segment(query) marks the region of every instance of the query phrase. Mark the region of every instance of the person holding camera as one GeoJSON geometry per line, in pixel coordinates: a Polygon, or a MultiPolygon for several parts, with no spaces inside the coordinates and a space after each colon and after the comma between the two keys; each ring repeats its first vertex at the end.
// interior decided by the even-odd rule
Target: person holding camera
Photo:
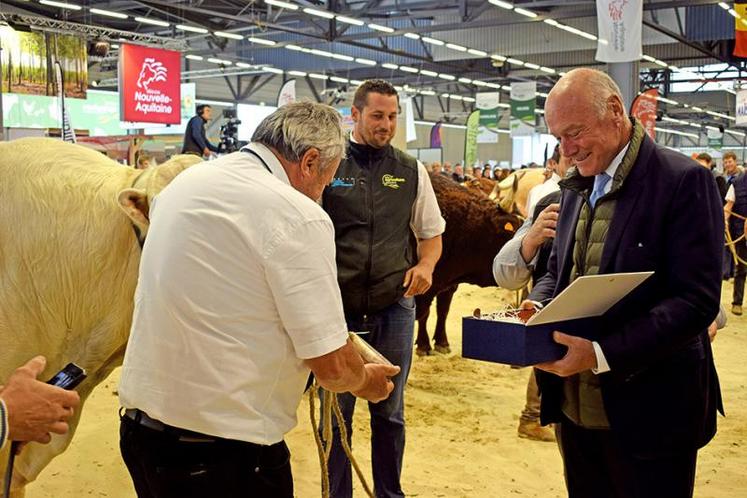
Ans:
{"type": "Polygon", "coordinates": [[[201,156],[207,156],[212,152],[216,153],[219,152],[219,148],[210,143],[207,139],[205,129],[206,124],[210,121],[212,109],[209,105],[203,105],[196,106],[196,115],[189,120],[185,133],[182,154],[191,154],[201,156]]]}
{"type": "Polygon", "coordinates": [[[7,440],[18,441],[33,441],[47,444],[51,439],[51,433],[64,434],[69,428],[67,420],[72,416],[80,401],[79,396],[75,391],[70,391],[36,380],[46,366],[46,359],[42,356],[37,356],[15,371],[0,388],[0,449],[4,446],[7,440]]]}

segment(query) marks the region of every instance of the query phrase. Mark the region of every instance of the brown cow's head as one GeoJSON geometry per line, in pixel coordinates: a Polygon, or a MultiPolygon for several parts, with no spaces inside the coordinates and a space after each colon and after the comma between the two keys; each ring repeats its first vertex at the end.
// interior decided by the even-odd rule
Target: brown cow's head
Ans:
{"type": "Polygon", "coordinates": [[[187,168],[202,161],[199,157],[192,155],[177,155],[161,165],[146,169],[137,178],[132,188],[123,189],[118,195],[118,204],[137,227],[140,231],[142,239],[144,238],[149,226],[149,208],[151,200],[162,190],[180,173],[187,168]]]}

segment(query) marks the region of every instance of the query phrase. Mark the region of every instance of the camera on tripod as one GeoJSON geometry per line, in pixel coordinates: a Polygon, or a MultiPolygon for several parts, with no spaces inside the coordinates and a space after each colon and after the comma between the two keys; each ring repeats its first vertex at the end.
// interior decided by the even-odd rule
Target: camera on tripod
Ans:
{"type": "Polygon", "coordinates": [[[219,148],[221,153],[230,153],[239,150],[242,145],[238,139],[238,126],[242,123],[237,117],[237,109],[223,109],[223,118],[227,120],[220,128],[220,141],[219,148]]]}

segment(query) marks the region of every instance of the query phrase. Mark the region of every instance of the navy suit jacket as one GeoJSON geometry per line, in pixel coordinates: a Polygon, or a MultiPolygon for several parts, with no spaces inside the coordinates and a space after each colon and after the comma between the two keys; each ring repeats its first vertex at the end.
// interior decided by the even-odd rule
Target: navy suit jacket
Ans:
{"type": "MultiPolygon", "coordinates": [[[[716,432],[716,410],[721,408],[720,391],[706,329],[719,312],[724,229],[722,203],[712,174],[690,158],[656,144],[645,135],[636,161],[616,195],[616,205],[603,250],[600,273],[632,272],[654,270],[654,275],[600,318],[593,340],[597,340],[612,370],[600,375],[603,400],[612,431],[628,449],[637,454],[654,456],[694,450],[706,444],[716,432]]],[[[568,286],[572,267],[576,225],[594,179],[577,176],[565,180],[559,218],[547,273],[533,289],[529,299],[541,301],[555,296],[568,286]]],[[[561,420],[562,378],[545,372],[538,372],[542,406],[540,415],[544,424],[561,420]]]]}

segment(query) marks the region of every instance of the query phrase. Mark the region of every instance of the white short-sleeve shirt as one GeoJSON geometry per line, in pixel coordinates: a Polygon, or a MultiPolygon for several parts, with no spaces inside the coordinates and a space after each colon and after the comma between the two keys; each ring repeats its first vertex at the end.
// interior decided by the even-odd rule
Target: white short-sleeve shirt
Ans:
{"type": "Polygon", "coordinates": [[[348,338],[336,272],[333,222],[319,205],[291,187],[284,170],[271,151],[258,143],[248,147],[264,159],[269,172],[255,155],[242,151],[185,170],[157,197],[151,210],[151,225],[142,255],[132,328],[119,387],[120,401],[125,408],[137,408],[166,424],[206,434],[261,444],[274,444],[296,425],[296,413],[309,372],[302,359],[318,357],[342,347],[348,338]]]}

